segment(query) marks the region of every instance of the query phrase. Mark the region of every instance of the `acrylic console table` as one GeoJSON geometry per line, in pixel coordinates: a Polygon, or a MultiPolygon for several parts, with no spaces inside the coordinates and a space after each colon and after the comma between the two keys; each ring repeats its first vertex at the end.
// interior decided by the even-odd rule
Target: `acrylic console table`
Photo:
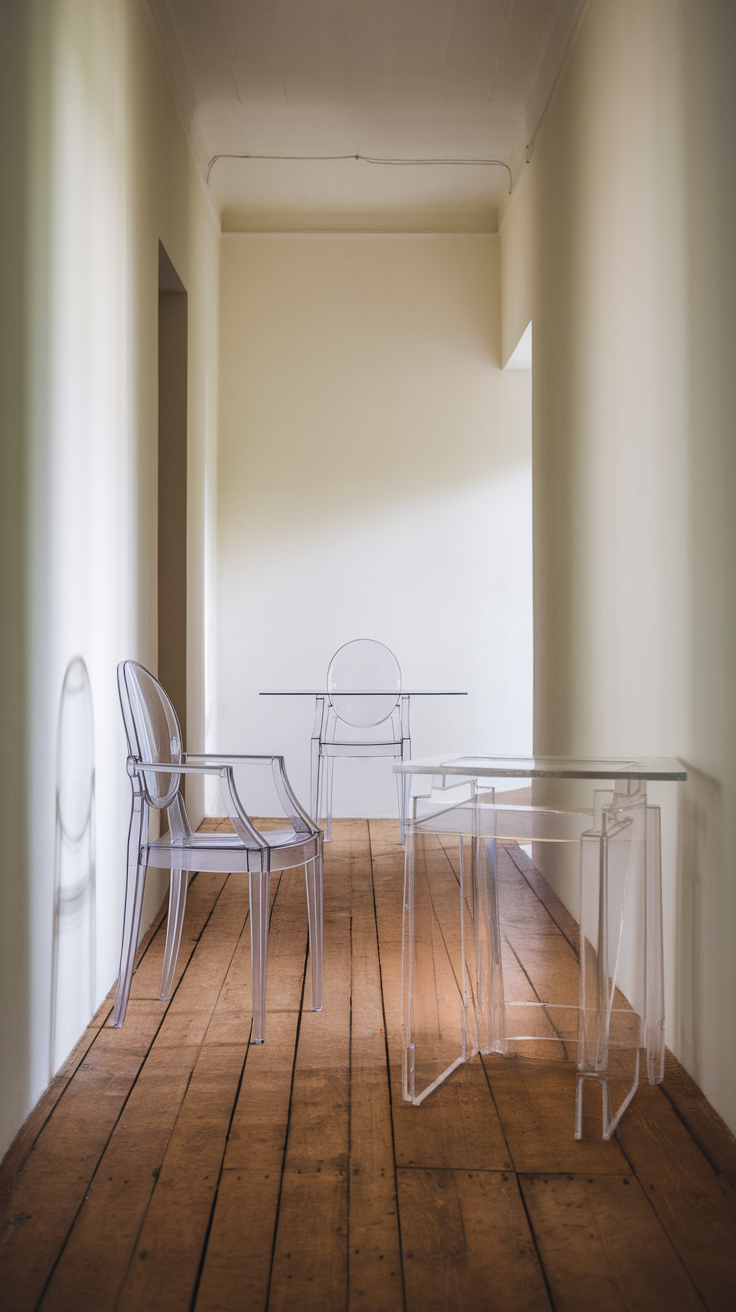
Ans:
{"type": "Polygon", "coordinates": [[[438,756],[395,763],[395,773],[423,778],[427,790],[414,798],[406,845],[403,941],[403,1097],[418,1105],[460,1064],[479,1052],[563,1058],[576,1064],[575,1138],[581,1138],[584,1082],[599,1081],[603,1090],[603,1137],[609,1139],[638,1086],[642,1053],[650,1083],[663,1079],[664,1009],[659,808],[647,804],[647,781],[685,781],[686,771],[676,759],[591,760],[438,756]],[[494,782],[531,781],[536,794],[545,790],[544,805],[518,805],[496,793],[494,782]],[[523,850],[531,844],[542,867],[552,869],[550,885],[523,850]],[[577,867],[557,896],[554,873],[565,867],[577,867]]]}

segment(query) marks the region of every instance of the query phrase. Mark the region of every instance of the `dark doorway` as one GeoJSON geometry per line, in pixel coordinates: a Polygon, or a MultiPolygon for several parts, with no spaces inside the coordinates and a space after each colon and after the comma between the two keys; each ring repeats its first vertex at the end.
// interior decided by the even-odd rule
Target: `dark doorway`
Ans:
{"type": "Polygon", "coordinates": [[[174,703],[186,745],[187,634],[187,293],[163,246],[159,242],[158,352],[158,678],[174,703]]]}

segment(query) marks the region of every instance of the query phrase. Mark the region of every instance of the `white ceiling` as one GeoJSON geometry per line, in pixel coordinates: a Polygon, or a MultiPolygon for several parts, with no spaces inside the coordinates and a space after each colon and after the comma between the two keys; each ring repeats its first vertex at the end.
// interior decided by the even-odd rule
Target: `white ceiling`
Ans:
{"type": "Polygon", "coordinates": [[[570,46],[585,0],[146,0],[177,103],[223,225],[228,231],[495,231],[511,185],[518,181],[525,155],[570,46]],[[296,157],[288,159],[227,158],[242,155],[296,157]],[[428,163],[369,161],[446,161],[428,163]]]}

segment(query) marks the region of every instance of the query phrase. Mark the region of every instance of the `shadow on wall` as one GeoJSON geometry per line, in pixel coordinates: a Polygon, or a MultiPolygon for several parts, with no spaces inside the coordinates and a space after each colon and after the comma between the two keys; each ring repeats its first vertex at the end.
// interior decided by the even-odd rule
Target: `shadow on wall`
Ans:
{"type": "Polygon", "coordinates": [[[94,1011],[96,970],[95,827],[95,771],[93,706],[87,666],[80,655],[69,661],[62,686],[57,731],[55,872],[50,1045],[49,1058],[51,1077],[83,1031],[94,1011]]]}
{"type": "Polygon", "coordinates": [[[700,1082],[703,1072],[702,1041],[706,1018],[703,1013],[705,1003],[703,943],[704,919],[703,892],[709,872],[720,869],[723,857],[723,805],[721,783],[684,761],[688,774],[687,782],[681,786],[676,896],[676,948],[677,958],[674,1030],[680,1059],[696,1081],[700,1082]]]}

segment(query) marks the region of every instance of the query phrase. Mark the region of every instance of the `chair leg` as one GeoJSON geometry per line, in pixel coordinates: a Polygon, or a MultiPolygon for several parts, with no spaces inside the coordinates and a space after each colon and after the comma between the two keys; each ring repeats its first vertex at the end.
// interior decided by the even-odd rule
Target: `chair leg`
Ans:
{"type": "Polygon", "coordinates": [[[309,942],[312,984],[312,1010],[322,1011],[323,947],[323,919],[322,854],[320,849],[319,855],[305,865],[309,926],[309,942]]]}
{"type": "Polygon", "coordinates": [[[316,825],[319,825],[320,794],[322,779],[323,758],[320,751],[320,744],[318,739],[312,739],[310,786],[310,814],[316,825]]]}
{"type": "Polygon", "coordinates": [[[332,801],[333,793],[333,778],[335,757],[323,757],[323,785],[325,794],[323,811],[326,819],[326,831],[324,841],[328,842],[331,841],[332,801]]]}
{"type": "MultiPolygon", "coordinates": [[[[400,834],[400,843],[405,846],[406,838],[406,825],[410,807],[411,785],[411,774],[400,775],[396,775],[398,797],[400,834]]],[[[402,761],[410,760],[411,756],[411,739],[407,736],[402,739],[402,761]]]]}
{"type": "Polygon", "coordinates": [[[183,925],[188,885],[189,872],[172,868],[170,878],[169,902],[166,939],[159,995],[160,1000],[171,998],[175,969],[179,951],[183,925]]]}
{"type": "Polygon", "coordinates": [[[407,794],[407,783],[410,777],[405,775],[397,774],[395,777],[396,781],[399,815],[400,843],[404,845],[406,836],[407,794]]]}
{"type": "Polygon", "coordinates": [[[143,896],[147,867],[140,860],[144,826],[143,798],[135,796],[129,828],[127,878],[124,910],[119,979],[112,1026],[118,1028],[123,1025],[126,1013],[139,934],[143,896]]]}
{"type": "Polygon", "coordinates": [[[253,1014],[252,1043],[261,1044],[265,1041],[265,1015],[270,902],[270,871],[256,871],[249,874],[249,895],[251,939],[253,1014]]]}

